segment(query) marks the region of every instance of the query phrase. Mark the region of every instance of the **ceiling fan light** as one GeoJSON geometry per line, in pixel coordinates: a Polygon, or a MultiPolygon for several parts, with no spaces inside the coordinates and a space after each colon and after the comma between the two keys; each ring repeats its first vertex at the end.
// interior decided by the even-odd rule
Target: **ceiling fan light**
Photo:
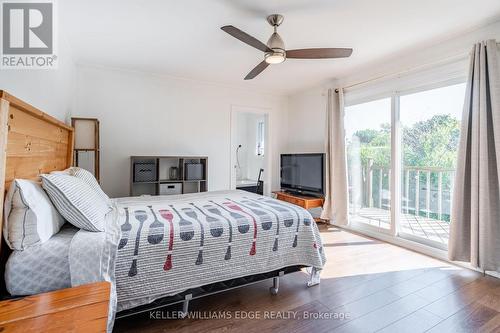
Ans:
{"type": "Polygon", "coordinates": [[[285,61],[285,57],[283,54],[279,53],[269,53],[265,55],[265,62],[269,64],[277,64],[281,63],[285,61]]]}

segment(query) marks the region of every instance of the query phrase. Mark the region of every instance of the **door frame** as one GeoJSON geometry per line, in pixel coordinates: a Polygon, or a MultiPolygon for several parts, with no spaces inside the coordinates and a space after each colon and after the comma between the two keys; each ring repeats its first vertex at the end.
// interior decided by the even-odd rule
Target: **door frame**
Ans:
{"type": "Polygon", "coordinates": [[[264,161],[264,174],[263,178],[264,184],[264,195],[269,196],[271,195],[272,167],[271,159],[272,151],[269,138],[270,138],[270,127],[271,120],[270,118],[271,108],[247,106],[231,104],[230,117],[230,142],[229,146],[230,154],[230,177],[229,182],[231,191],[236,189],[236,146],[238,143],[236,142],[237,122],[238,115],[247,113],[260,115],[264,115],[265,123],[265,136],[264,140],[265,144],[264,161]]]}

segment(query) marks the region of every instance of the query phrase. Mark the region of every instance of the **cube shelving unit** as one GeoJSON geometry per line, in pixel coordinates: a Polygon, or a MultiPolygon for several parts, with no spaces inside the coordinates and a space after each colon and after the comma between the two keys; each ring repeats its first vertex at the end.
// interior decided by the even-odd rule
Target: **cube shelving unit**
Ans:
{"type": "Polygon", "coordinates": [[[180,187],[180,193],[174,193],[177,194],[197,193],[208,191],[208,158],[200,156],[130,156],[130,196],[153,195],[160,195],[162,186],[176,188],[180,187]],[[186,179],[186,165],[191,163],[198,163],[202,165],[201,179],[186,179]],[[144,179],[136,179],[135,174],[135,168],[141,166],[145,166],[151,170],[144,179]],[[177,178],[174,179],[170,178],[170,167],[177,167],[177,178]]]}

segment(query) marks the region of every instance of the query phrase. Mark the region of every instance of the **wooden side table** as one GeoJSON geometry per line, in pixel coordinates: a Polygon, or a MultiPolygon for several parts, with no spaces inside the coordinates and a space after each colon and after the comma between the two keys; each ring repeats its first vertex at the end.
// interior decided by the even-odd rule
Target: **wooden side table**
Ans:
{"type": "Polygon", "coordinates": [[[106,332],[110,291],[110,285],[107,281],[90,284],[16,299],[0,301],[0,332],[106,332]]]}
{"type": "MultiPolygon", "coordinates": [[[[319,207],[323,207],[324,202],[324,198],[291,194],[286,192],[281,191],[273,192],[278,200],[285,201],[299,206],[305,209],[310,209],[319,207]]],[[[315,218],[315,222],[323,222],[325,221],[319,218],[315,218]]]]}

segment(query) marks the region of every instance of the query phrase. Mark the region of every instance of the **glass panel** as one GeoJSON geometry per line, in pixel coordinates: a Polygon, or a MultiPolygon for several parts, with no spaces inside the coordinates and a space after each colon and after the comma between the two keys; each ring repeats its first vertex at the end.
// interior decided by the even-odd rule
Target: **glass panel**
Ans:
{"type": "Polygon", "coordinates": [[[386,98],[345,108],[345,114],[346,148],[347,149],[350,214],[350,221],[373,225],[382,229],[390,229],[391,218],[390,213],[391,194],[390,189],[391,138],[391,98],[386,98]]]}
{"type": "Polygon", "coordinates": [[[459,139],[461,117],[465,92],[465,83],[426,91],[400,97],[400,117],[402,128],[402,177],[400,231],[412,235],[412,239],[420,240],[428,244],[436,243],[446,245],[448,242],[452,191],[459,139]]]}

